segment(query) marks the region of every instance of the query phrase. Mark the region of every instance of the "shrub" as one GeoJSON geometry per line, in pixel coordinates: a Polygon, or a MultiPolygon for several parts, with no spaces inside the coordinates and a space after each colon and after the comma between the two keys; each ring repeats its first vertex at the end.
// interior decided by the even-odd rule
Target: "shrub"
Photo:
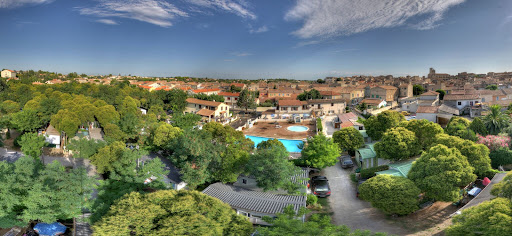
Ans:
{"type": "Polygon", "coordinates": [[[323,129],[321,118],[317,118],[317,128],[320,133],[321,131],[322,133],[323,129]]]}
{"type": "Polygon", "coordinates": [[[491,160],[491,166],[496,169],[500,166],[509,165],[507,164],[512,164],[512,151],[506,148],[499,148],[499,149],[491,151],[489,156],[491,160]]]}
{"type": "Polygon", "coordinates": [[[380,165],[382,166],[373,167],[365,169],[361,169],[360,173],[360,177],[363,179],[368,179],[375,176],[376,174],[374,173],[381,171],[388,170],[389,168],[389,166],[387,165],[380,165]]]}
{"type": "Polygon", "coordinates": [[[318,199],[318,197],[312,194],[308,194],[307,197],[307,201],[306,199],[307,206],[315,205],[317,203],[318,199]]]}
{"type": "Polygon", "coordinates": [[[506,136],[496,135],[492,135],[482,136],[478,135],[478,139],[477,143],[482,144],[483,144],[488,147],[491,151],[494,151],[500,148],[509,148],[509,145],[511,141],[510,137],[506,136]]]}

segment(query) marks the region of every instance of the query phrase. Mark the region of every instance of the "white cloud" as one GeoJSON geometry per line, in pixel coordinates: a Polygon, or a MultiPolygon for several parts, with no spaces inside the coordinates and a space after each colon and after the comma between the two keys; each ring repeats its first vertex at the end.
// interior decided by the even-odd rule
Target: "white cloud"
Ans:
{"type": "Polygon", "coordinates": [[[302,38],[321,37],[327,37],[341,35],[349,35],[379,28],[387,28],[410,24],[414,29],[425,30],[435,28],[442,19],[444,14],[449,8],[465,2],[467,0],[356,0],[319,0],[315,1],[307,0],[297,0],[296,5],[286,13],[285,20],[290,21],[304,21],[303,26],[292,34],[302,38]],[[410,23],[412,17],[428,17],[419,23],[410,23]]]}
{"type": "Polygon", "coordinates": [[[229,12],[235,14],[244,18],[255,19],[258,17],[254,13],[247,9],[248,3],[244,1],[240,0],[236,1],[237,0],[188,0],[187,3],[193,4],[202,7],[214,9],[229,12]]]}
{"type": "Polygon", "coordinates": [[[312,40],[308,41],[304,41],[297,43],[295,47],[293,48],[296,48],[312,45],[318,44],[322,42],[321,40],[312,40]]]}
{"type": "Polygon", "coordinates": [[[267,26],[263,26],[256,29],[251,28],[253,27],[250,28],[249,33],[254,34],[267,32],[269,30],[267,26]]]}
{"type": "Polygon", "coordinates": [[[169,27],[173,25],[172,20],[178,17],[188,17],[187,13],[179,9],[172,4],[165,1],[157,0],[99,0],[99,4],[97,6],[90,8],[80,8],[79,10],[82,15],[90,15],[100,17],[114,17],[127,18],[149,23],[164,27],[169,27]]]}
{"type": "Polygon", "coordinates": [[[242,52],[234,52],[230,53],[231,55],[239,57],[244,57],[253,55],[252,53],[242,52]]]}
{"type": "Polygon", "coordinates": [[[100,19],[95,22],[97,22],[110,25],[117,25],[119,24],[115,21],[110,19],[100,19]]]}
{"type": "Polygon", "coordinates": [[[32,5],[41,4],[50,3],[54,1],[55,0],[0,0],[0,8],[13,8],[18,7],[29,4],[34,4],[32,5]]]}

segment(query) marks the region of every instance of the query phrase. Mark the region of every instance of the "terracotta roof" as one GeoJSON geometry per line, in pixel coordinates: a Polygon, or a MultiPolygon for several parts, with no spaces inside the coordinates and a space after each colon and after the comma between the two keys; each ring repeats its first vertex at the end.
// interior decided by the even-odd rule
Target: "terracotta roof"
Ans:
{"type": "Polygon", "coordinates": [[[220,91],[220,89],[199,89],[195,90],[192,90],[192,92],[197,93],[202,93],[211,92],[220,91]]]}
{"type": "Polygon", "coordinates": [[[279,100],[278,102],[279,106],[301,106],[305,104],[307,104],[307,102],[298,100],[279,100]]]}
{"type": "Polygon", "coordinates": [[[387,90],[396,90],[397,88],[393,86],[383,85],[379,86],[377,86],[383,88],[387,90]]]}
{"type": "Polygon", "coordinates": [[[225,96],[235,97],[239,97],[240,93],[224,92],[219,92],[218,95],[225,96]]]}
{"type": "Polygon", "coordinates": [[[337,92],[331,91],[320,91],[320,94],[323,96],[337,96],[342,94],[337,92]]]}
{"type": "Polygon", "coordinates": [[[417,113],[436,113],[438,112],[438,108],[440,107],[436,106],[419,106],[416,112],[417,113]]]}
{"type": "Polygon", "coordinates": [[[216,112],[213,110],[206,109],[202,109],[200,110],[195,114],[202,116],[206,116],[208,117],[214,114],[216,112]]]}
{"type": "Polygon", "coordinates": [[[231,83],[230,86],[233,85],[237,87],[243,87],[246,85],[243,83],[231,83]]]}
{"type": "Polygon", "coordinates": [[[216,107],[223,103],[219,102],[217,102],[202,100],[194,98],[187,98],[187,100],[186,100],[188,103],[197,104],[208,106],[211,106],[216,107]]]}
{"type": "Polygon", "coordinates": [[[409,86],[409,84],[403,84],[399,85],[400,88],[404,88],[409,86]]]}
{"type": "Polygon", "coordinates": [[[511,94],[512,94],[512,88],[505,88],[507,89],[502,89],[503,93],[508,94],[506,95],[511,94]]]}
{"type": "Polygon", "coordinates": [[[434,96],[439,95],[439,93],[434,91],[430,91],[426,92],[420,95],[421,96],[434,96]]]}
{"type": "Polygon", "coordinates": [[[475,94],[463,95],[446,94],[443,99],[443,100],[447,101],[464,100],[471,100],[478,99],[479,97],[479,96],[475,94]]]}
{"type": "Polygon", "coordinates": [[[310,104],[316,104],[321,103],[319,104],[332,103],[344,103],[347,101],[344,99],[314,99],[312,100],[307,100],[307,103],[310,104]]]}
{"type": "Polygon", "coordinates": [[[380,104],[380,103],[385,100],[375,99],[365,98],[367,99],[362,100],[361,103],[369,104],[371,105],[375,104],[376,105],[380,104]]]}

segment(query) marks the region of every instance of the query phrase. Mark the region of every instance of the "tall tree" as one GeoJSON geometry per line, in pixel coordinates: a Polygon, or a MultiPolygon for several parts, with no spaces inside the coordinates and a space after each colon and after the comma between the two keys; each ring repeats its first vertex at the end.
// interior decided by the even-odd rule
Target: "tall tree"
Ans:
{"type": "Polygon", "coordinates": [[[303,101],[309,100],[312,99],[321,99],[322,97],[319,91],[315,89],[311,89],[310,91],[305,91],[297,96],[297,99],[303,101]]]}
{"type": "Polygon", "coordinates": [[[414,162],[410,171],[407,177],[411,180],[424,192],[426,197],[432,198],[441,201],[449,202],[459,200],[461,197],[459,192],[461,188],[472,182],[476,179],[476,175],[472,173],[474,169],[469,163],[466,158],[455,148],[449,148],[443,145],[438,145],[433,147],[425,153],[418,159],[414,162]]]}
{"type": "Polygon", "coordinates": [[[106,144],[104,141],[86,138],[82,137],[83,138],[76,139],[72,139],[67,146],[67,149],[71,150],[73,153],[73,157],[76,158],[80,158],[89,159],[90,157],[98,152],[98,150],[106,146],[106,144]]]}
{"type": "Polygon", "coordinates": [[[360,197],[365,200],[371,202],[372,206],[377,208],[388,214],[407,215],[419,209],[419,196],[421,192],[412,181],[406,178],[402,177],[387,175],[378,175],[372,178],[371,178],[359,186],[360,197]]]}
{"type": "Polygon", "coordinates": [[[183,131],[179,128],[178,127],[174,127],[171,125],[165,122],[161,122],[153,126],[151,131],[150,140],[151,145],[157,148],[159,148],[163,147],[169,143],[171,141],[181,135],[183,131]]]}
{"type": "Polygon", "coordinates": [[[103,174],[114,170],[113,164],[121,158],[126,148],[125,144],[122,142],[114,142],[98,150],[98,153],[91,156],[91,163],[96,166],[97,173],[103,174]]]}
{"type": "Polygon", "coordinates": [[[248,235],[253,231],[251,223],[247,219],[240,215],[238,215],[226,204],[217,199],[195,191],[185,191],[162,190],[151,193],[143,194],[135,192],[126,195],[112,205],[109,211],[100,221],[92,226],[96,235],[112,235],[113,232],[120,235],[238,235],[248,235]]]}
{"type": "Polygon", "coordinates": [[[499,105],[492,105],[490,108],[489,114],[484,117],[484,123],[487,128],[489,134],[495,135],[499,134],[502,130],[510,125],[510,116],[509,116],[501,111],[502,107],[499,105]]]}
{"type": "Polygon", "coordinates": [[[337,163],[337,158],[340,154],[340,149],[338,144],[334,143],[332,139],[327,137],[322,134],[320,134],[308,139],[301,152],[301,158],[305,165],[310,166],[317,168],[322,169],[329,166],[333,166],[337,163]]]}
{"type": "Polygon", "coordinates": [[[471,123],[469,126],[469,128],[477,134],[481,135],[482,136],[486,136],[488,133],[487,129],[485,125],[482,120],[478,117],[476,117],[471,123]]]}
{"type": "Polygon", "coordinates": [[[98,107],[95,112],[95,116],[101,126],[101,127],[105,127],[108,124],[113,124],[117,123],[120,119],[120,115],[119,114],[116,110],[114,106],[110,105],[103,105],[105,106],[98,107]]]}
{"type": "Polygon", "coordinates": [[[255,109],[257,106],[255,101],[255,97],[249,90],[245,89],[243,90],[242,90],[239,96],[239,98],[237,102],[237,106],[244,109],[245,109],[246,113],[248,109],[255,109]]]}
{"type": "Polygon", "coordinates": [[[283,144],[275,139],[264,141],[258,144],[257,151],[251,156],[246,168],[247,173],[254,177],[256,179],[258,187],[262,187],[265,191],[272,190],[276,190],[281,188],[289,190],[295,186],[291,178],[300,172],[300,169],[291,163],[288,159],[289,154],[283,144]]]}
{"type": "Polygon", "coordinates": [[[167,94],[165,100],[165,104],[164,108],[169,109],[174,113],[172,114],[180,114],[184,112],[187,104],[186,100],[187,98],[187,93],[184,91],[180,89],[171,89],[167,94]]]}
{"type": "Polygon", "coordinates": [[[408,122],[403,123],[405,128],[413,132],[418,140],[419,147],[423,150],[427,150],[433,145],[436,135],[444,133],[444,131],[440,125],[436,123],[429,121],[425,119],[419,120],[414,119],[408,122]]]}
{"type": "Polygon", "coordinates": [[[494,84],[486,86],[486,89],[489,90],[497,90],[498,88],[498,86],[494,84]]]}
{"type": "Polygon", "coordinates": [[[350,152],[348,153],[353,153],[358,149],[364,146],[364,139],[361,133],[353,127],[346,127],[348,128],[343,128],[333,133],[333,141],[338,144],[341,150],[345,150],[350,152]]]}
{"type": "Polygon", "coordinates": [[[59,111],[57,114],[53,115],[50,123],[59,131],[61,132],[65,132],[66,136],[70,138],[74,137],[77,132],[80,125],[81,125],[81,121],[80,120],[75,113],[69,110],[65,109],[59,111]]]}
{"type": "Polygon", "coordinates": [[[375,116],[373,116],[363,121],[368,134],[373,140],[380,140],[384,132],[391,128],[398,127],[401,123],[406,121],[404,116],[400,113],[395,111],[385,111],[375,116]]]}
{"type": "Polygon", "coordinates": [[[11,123],[12,123],[17,130],[21,132],[34,132],[38,129],[44,125],[43,122],[38,115],[37,111],[36,110],[28,109],[29,110],[24,110],[13,114],[11,123]]]}
{"type": "Polygon", "coordinates": [[[512,235],[512,203],[510,199],[501,198],[497,198],[492,200],[483,202],[479,205],[463,210],[460,215],[456,215],[452,220],[453,224],[445,230],[446,236],[473,235],[512,235]]]}
{"type": "Polygon", "coordinates": [[[506,198],[512,200],[512,171],[509,171],[502,181],[494,185],[491,191],[491,192],[494,196],[506,198]]]}
{"type": "Polygon", "coordinates": [[[445,130],[447,134],[469,140],[475,141],[477,140],[475,132],[470,129],[469,130],[470,122],[470,121],[465,118],[461,117],[454,117],[456,116],[452,117],[447,125],[446,130],[445,130]]]}
{"type": "Polygon", "coordinates": [[[416,96],[417,96],[425,92],[425,88],[421,85],[413,85],[413,95],[416,96]]]}
{"type": "Polygon", "coordinates": [[[35,159],[37,159],[41,156],[42,152],[42,148],[46,145],[45,138],[44,136],[40,136],[36,133],[26,133],[21,136],[19,143],[21,145],[21,149],[23,153],[27,156],[29,156],[35,159]]]}
{"type": "Polygon", "coordinates": [[[187,130],[192,128],[197,125],[200,120],[201,120],[201,116],[195,114],[189,113],[187,114],[175,114],[171,117],[170,121],[173,126],[178,127],[184,130],[187,130]]]}
{"type": "Polygon", "coordinates": [[[389,129],[382,137],[381,141],[375,144],[375,150],[377,154],[380,158],[396,161],[405,160],[417,155],[420,150],[420,146],[418,145],[418,141],[414,133],[402,127],[398,127],[389,129]]]}
{"type": "Polygon", "coordinates": [[[441,89],[439,89],[435,91],[439,93],[439,99],[442,100],[443,100],[445,95],[446,95],[446,91],[441,89]]]}

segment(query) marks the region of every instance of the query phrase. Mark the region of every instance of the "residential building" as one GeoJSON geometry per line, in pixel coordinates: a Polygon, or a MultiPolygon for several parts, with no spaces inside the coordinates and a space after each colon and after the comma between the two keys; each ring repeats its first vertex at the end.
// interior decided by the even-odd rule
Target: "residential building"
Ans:
{"type": "Polygon", "coordinates": [[[356,151],[356,157],[355,155],[356,163],[357,165],[362,168],[368,168],[375,167],[380,165],[384,165],[389,163],[389,161],[381,158],[377,158],[377,155],[375,150],[374,149],[374,143],[368,143],[364,147],[357,150],[356,151]]]}
{"type": "Polygon", "coordinates": [[[237,104],[239,97],[240,93],[224,92],[220,92],[217,94],[224,97],[224,103],[228,104],[229,105],[231,109],[233,109],[237,108],[237,104]]]}
{"type": "Polygon", "coordinates": [[[345,112],[346,103],[344,99],[316,99],[312,100],[308,100],[307,103],[311,109],[312,113],[316,116],[331,115],[337,114],[341,114],[345,112]]]}
{"type": "Polygon", "coordinates": [[[399,98],[399,102],[401,109],[401,111],[406,111],[412,113],[416,113],[417,110],[419,105],[418,102],[419,102],[417,97],[406,97],[404,98],[399,98]]]}
{"type": "Polygon", "coordinates": [[[201,116],[208,122],[213,120],[216,121],[222,121],[230,116],[229,110],[229,106],[225,103],[217,102],[202,100],[194,98],[187,98],[187,106],[185,112],[190,113],[196,114],[201,116]]]}
{"type": "Polygon", "coordinates": [[[321,95],[323,99],[340,99],[342,98],[341,93],[332,91],[320,91],[320,95],[321,95]]]}
{"type": "Polygon", "coordinates": [[[374,108],[379,108],[384,107],[388,104],[387,103],[385,100],[379,99],[366,98],[361,101],[361,103],[363,103],[374,108]]]}
{"type": "Polygon", "coordinates": [[[201,89],[191,90],[191,93],[194,94],[198,94],[213,95],[217,95],[221,90],[217,88],[214,88],[210,89],[201,89]]]}
{"type": "Polygon", "coordinates": [[[270,97],[287,98],[289,98],[297,94],[303,93],[302,92],[302,91],[291,89],[284,90],[282,89],[269,89],[267,93],[268,95],[266,96],[270,97]]]}
{"type": "Polygon", "coordinates": [[[399,97],[413,97],[413,87],[412,83],[408,82],[410,83],[400,85],[399,88],[399,97]]]}
{"type": "Polygon", "coordinates": [[[418,105],[421,106],[438,106],[439,104],[439,93],[434,91],[429,91],[420,95],[419,98],[418,105]]]}
{"type": "Polygon", "coordinates": [[[417,108],[416,115],[416,119],[421,120],[421,119],[425,119],[435,123],[437,123],[437,120],[438,106],[421,106],[417,108]]]}
{"type": "Polygon", "coordinates": [[[46,142],[58,149],[60,148],[61,142],[61,136],[59,131],[55,129],[52,125],[49,125],[44,133],[45,139],[46,142]]]}
{"type": "Polygon", "coordinates": [[[365,93],[365,97],[368,98],[372,98],[381,99],[386,101],[388,106],[393,106],[393,102],[396,102],[398,99],[398,88],[397,88],[393,86],[384,85],[380,85],[382,86],[370,87],[365,88],[365,91],[369,91],[369,95],[365,93]]]}
{"type": "Polygon", "coordinates": [[[389,168],[388,170],[387,170],[376,172],[376,175],[380,175],[385,174],[390,175],[407,178],[407,176],[409,172],[412,167],[412,163],[417,159],[413,159],[405,161],[388,164],[389,168]]]}
{"type": "Polygon", "coordinates": [[[12,70],[4,69],[6,70],[2,70],[1,73],[1,77],[4,78],[16,78],[16,72],[12,70]]]}
{"type": "Polygon", "coordinates": [[[475,94],[460,95],[454,94],[446,94],[443,99],[443,103],[448,106],[450,106],[458,109],[460,114],[470,114],[471,112],[471,107],[481,104],[481,98],[479,98],[479,95],[475,94]]]}
{"type": "Polygon", "coordinates": [[[304,101],[296,100],[278,100],[278,104],[276,108],[276,114],[280,115],[283,118],[288,118],[290,115],[295,116],[305,117],[309,117],[311,113],[311,110],[309,109],[308,102],[304,101]]]}
{"type": "Polygon", "coordinates": [[[333,127],[336,129],[346,128],[349,127],[353,127],[357,130],[364,130],[364,125],[358,122],[357,123],[358,117],[358,116],[352,112],[347,113],[339,114],[333,120],[333,127]]]}

